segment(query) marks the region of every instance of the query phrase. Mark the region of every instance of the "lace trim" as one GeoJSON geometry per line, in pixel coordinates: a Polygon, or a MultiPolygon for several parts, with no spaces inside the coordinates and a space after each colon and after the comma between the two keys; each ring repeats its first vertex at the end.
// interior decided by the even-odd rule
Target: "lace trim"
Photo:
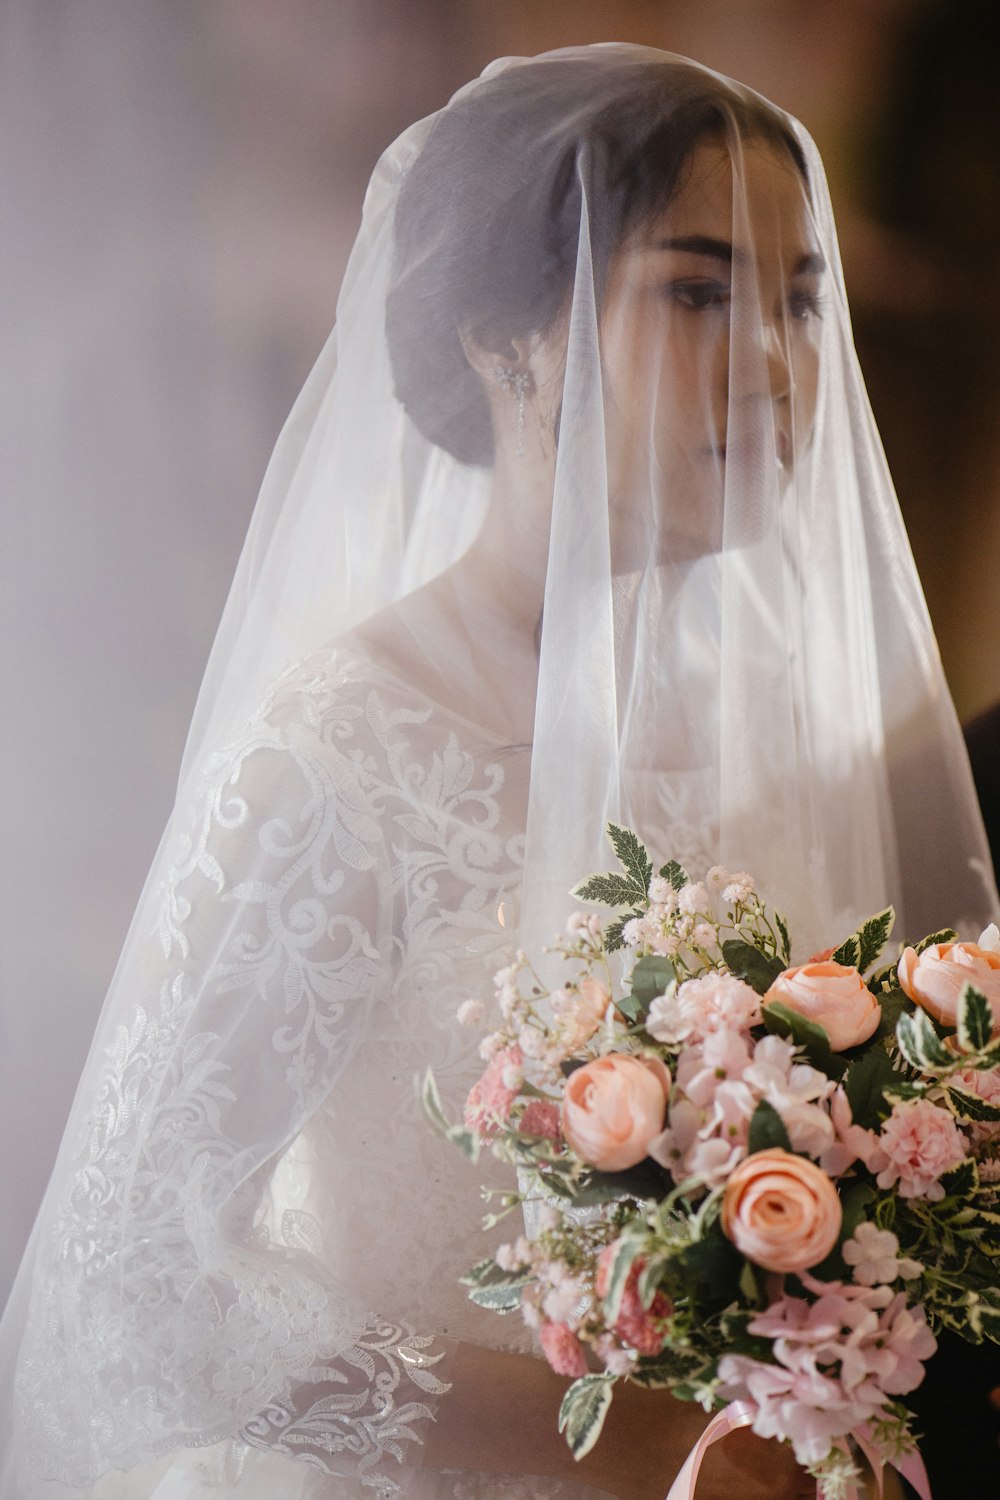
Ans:
{"type": "Polygon", "coordinates": [[[349,1474],[382,1497],[399,1491],[400,1485],[378,1467],[387,1457],[405,1463],[405,1445],[423,1443],[414,1425],[431,1419],[433,1409],[421,1400],[398,1400],[403,1381],[434,1397],[452,1388],[432,1370],[445,1356],[431,1351],[433,1340],[404,1325],[374,1324],[338,1362],[338,1367],[321,1372],[333,1389],[317,1397],[307,1409],[281,1402],[271,1403],[240,1431],[240,1440],[251,1447],[263,1448],[306,1463],[328,1475],[349,1474]],[[337,1461],[349,1454],[349,1466],[337,1461]],[[361,1378],[352,1383],[352,1370],[361,1378]]]}

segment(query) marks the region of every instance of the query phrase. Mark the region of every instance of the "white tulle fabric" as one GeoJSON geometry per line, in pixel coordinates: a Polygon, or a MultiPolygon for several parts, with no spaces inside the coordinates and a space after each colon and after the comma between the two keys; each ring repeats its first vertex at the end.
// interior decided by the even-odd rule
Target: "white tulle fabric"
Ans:
{"type": "Polygon", "coordinates": [[[524,1328],[476,1310],[456,1283],[459,1272],[488,1250],[473,1170],[422,1124],[413,1078],[431,1064],[454,1111],[481,1068],[474,1038],[453,1019],[516,945],[540,950],[566,918],[570,885],[605,862],[605,820],[633,822],[660,858],[749,869],[791,920],[801,954],[840,938],[857,918],[893,900],[904,931],[993,918],[996,899],[967,763],[855,357],[822,165],[802,127],[716,74],[652,50],[614,45],[499,63],[388,151],[374,175],[331,338],[279,438],[200,695],[172,816],[121,959],[2,1334],[2,1499],[212,1495],[554,1495],[560,1486],[531,1476],[440,1473],[420,1465],[422,1445],[460,1342],[528,1350],[524,1328]],[[522,424],[512,395],[492,466],[447,451],[449,389],[400,372],[449,319],[474,366],[501,315],[423,274],[454,263],[455,202],[480,202],[501,281],[520,202],[542,184],[566,265],[545,240],[535,274],[560,277],[557,320],[496,332],[496,361],[534,360],[522,424]],[[664,127],[707,100],[715,114],[708,173],[691,157],[660,217],[618,228],[630,174],[608,142],[602,111],[653,112],[664,127]],[[471,111],[495,110],[496,179],[480,157],[438,178],[439,201],[412,201],[443,140],[453,154],[471,111]],[[661,240],[716,237],[721,180],[733,263],[661,240]],[[522,137],[536,152],[530,178],[515,168],[522,137]]]}

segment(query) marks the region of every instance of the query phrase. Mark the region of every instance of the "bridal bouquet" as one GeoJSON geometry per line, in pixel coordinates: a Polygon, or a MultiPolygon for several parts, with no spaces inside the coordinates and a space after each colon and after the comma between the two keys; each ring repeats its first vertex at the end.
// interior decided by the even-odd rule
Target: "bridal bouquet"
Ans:
{"type": "MultiPolygon", "coordinates": [[[[891,908],[874,916],[838,946],[793,966],[787,923],[760,900],[750,875],[714,868],[695,881],[674,861],[655,872],[645,847],[630,830],[609,826],[621,869],[584,880],[572,896],[615,909],[611,923],[578,910],[555,945],[566,975],[558,988],[545,988],[524,952],[496,976],[497,1022],[480,1044],[485,1067],[457,1124],[446,1120],[432,1075],[424,1081],[424,1106],[438,1128],[474,1160],[485,1147],[517,1171],[510,1190],[494,1193],[486,1228],[518,1209],[529,1226],[465,1276],[473,1300],[500,1313],[520,1312],[554,1370],[571,1379],[559,1423],[577,1457],[596,1442],[617,1381],[628,1380],[720,1409],[674,1488],[691,1494],[703,1446],[736,1424],[788,1443],[829,1500],[854,1494],[859,1448],[879,1471],[887,1461],[926,1489],[904,1398],[918,1385],[942,1325],[975,1342],[1000,1339],[1000,936],[993,925],[973,944],[937,931],[878,968],[894,920],[891,908]]],[[[472,998],[458,1012],[462,1024],[483,1024],[487,1008],[472,998]]]]}

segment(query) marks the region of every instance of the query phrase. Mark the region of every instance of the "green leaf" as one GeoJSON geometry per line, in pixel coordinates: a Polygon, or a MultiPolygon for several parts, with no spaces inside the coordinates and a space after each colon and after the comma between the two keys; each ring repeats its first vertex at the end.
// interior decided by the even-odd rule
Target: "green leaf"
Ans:
{"type": "Polygon", "coordinates": [[[949,1084],[948,1088],[951,1101],[957,1113],[961,1118],[974,1121],[993,1121],[1000,1120],[1000,1107],[988,1103],[985,1099],[949,1084]]]}
{"type": "Polygon", "coordinates": [[[851,1062],[844,1077],[844,1086],[854,1122],[868,1129],[876,1128],[880,1120],[880,1110],[884,1097],[884,1091],[897,1077],[889,1056],[881,1047],[873,1046],[851,1062]]]}
{"type": "Polygon", "coordinates": [[[967,1199],[978,1186],[978,1171],[975,1161],[971,1158],[966,1158],[954,1168],[941,1176],[940,1181],[947,1196],[962,1200],[967,1199]]]}
{"type": "Polygon", "coordinates": [[[638,1359],[629,1375],[629,1381],[649,1389],[671,1388],[676,1381],[690,1375],[692,1364],[699,1362],[700,1356],[667,1347],[659,1354],[638,1359]]]}
{"type": "Polygon", "coordinates": [[[757,1105],[750,1122],[748,1141],[748,1153],[752,1154],[759,1151],[780,1148],[790,1152],[792,1148],[786,1128],[777,1110],[766,1100],[761,1100],[757,1105]]]}
{"type": "Polygon", "coordinates": [[[957,1031],[959,1046],[965,1052],[978,1052],[988,1047],[991,1040],[993,1028],[993,1014],[988,1000],[973,984],[967,983],[964,987],[960,999],[957,1018],[957,1031]]]}
{"type": "MultiPolygon", "coordinates": [[[[873,991],[880,1003],[881,1018],[869,1044],[880,1041],[887,1036],[895,1036],[897,1024],[900,1017],[908,1008],[908,1003],[902,990],[895,985],[887,991],[873,991]]],[[[874,981],[869,982],[870,989],[874,981]]]]}
{"type": "Polygon", "coordinates": [[[899,1048],[908,1063],[919,1070],[929,1072],[954,1066],[956,1058],[943,1044],[929,1019],[924,1012],[919,1010],[913,1013],[901,1015],[897,1025],[896,1035],[899,1048]]]}
{"type": "Polygon", "coordinates": [[[605,1318],[609,1325],[613,1325],[617,1319],[621,1308],[621,1302],[631,1269],[645,1242],[646,1235],[630,1235],[625,1233],[614,1243],[613,1252],[607,1271],[606,1289],[602,1300],[605,1318]]]}
{"type": "Polygon", "coordinates": [[[946,928],[928,935],[914,945],[915,952],[919,954],[925,951],[928,947],[943,943],[957,941],[958,935],[954,929],[946,928]]]}
{"type": "Polygon", "coordinates": [[[683,1268],[683,1275],[695,1297],[712,1307],[723,1308],[736,1299],[744,1258],[724,1235],[719,1219],[715,1219],[700,1239],[687,1246],[677,1259],[683,1268]]]}
{"type": "Polygon", "coordinates": [[[633,831],[609,821],[607,828],[607,834],[613,848],[625,871],[643,897],[646,897],[653,872],[653,866],[645,846],[633,831]]]}
{"type": "Polygon", "coordinates": [[[764,1023],[768,1032],[788,1038],[804,1051],[810,1063],[831,1078],[840,1079],[848,1067],[847,1061],[832,1051],[827,1033],[824,1028],[800,1015],[780,1001],[773,1001],[763,1008],[764,1023]]]}
{"type": "Polygon", "coordinates": [[[570,894],[576,900],[602,904],[613,908],[632,904],[636,901],[638,893],[635,884],[625,877],[614,873],[592,875],[574,887],[570,894]]]}
{"type": "Polygon", "coordinates": [[[835,1247],[823,1261],[811,1269],[810,1274],[821,1280],[841,1279],[849,1271],[842,1257],[842,1246],[853,1234],[858,1225],[866,1219],[868,1207],[876,1197],[875,1189],[868,1183],[857,1180],[841,1190],[842,1222],[835,1247]]]}
{"type": "Polygon", "coordinates": [[[670,860],[660,868],[659,874],[663,878],[669,880],[674,890],[679,892],[689,881],[686,869],[675,860],[670,860]]]}
{"type": "Polygon", "coordinates": [[[473,1163],[477,1162],[479,1158],[481,1145],[481,1139],[477,1131],[460,1124],[449,1127],[446,1133],[446,1138],[454,1145],[473,1163]]]}
{"type": "Polygon", "coordinates": [[[763,995],[785,967],[780,959],[766,955],[750,944],[738,939],[729,939],[722,944],[723,959],[733,976],[746,981],[758,994],[763,995]]]}
{"type": "Polygon", "coordinates": [[[614,1378],[604,1375],[588,1374],[575,1381],[568,1389],[561,1404],[558,1421],[559,1431],[564,1433],[568,1444],[575,1458],[579,1460],[591,1451],[599,1436],[612,1399],[614,1378]]]}
{"type": "Polygon", "coordinates": [[[895,920],[895,910],[890,906],[864,922],[856,935],[859,943],[860,956],[857,966],[862,973],[866,972],[879,958],[886,944],[895,920]]]}
{"type": "Polygon", "coordinates": [[[624,947],[624,928],[628,921],[642,916],[644,911],[640,908],[633,908],[616,918],[605,927],[603,935],[603,942],[605,949],[608,953],[618,951],[624,947]]]}
{"type": "Polygon", "coordinates": [[[589,1171],[581,1176],[579,1189],[573,1194],[574,1201],[582,1206],[591,1206],[631,1198],[637,1201],[661,1201],[673,1187],[673,1178],[660,1166],[649,1157],[633,1167],[617,1173],[589,1171]]]}
{"type": "Polygon", "coordinates": [[[781,938],[781,952],[784,963],[787,967],[791,961],[791,947],[790,936],[786,920],[781,913],[775,912],[774,919],[781,938]]]}
{"type": "Polygon", "coordinates": [[[831,961],[847,966],[860,967],[861,948],[858,936],[854,934],[849,937],[831,954],[831,961]]]}
{"type": "Polygon", "coordinates": [[[668,958],[658,955],[648,955],[639,959],[633,969],[630,982],[632,993],[645,1011],[654,999],[666,993],[670,986],[676,979],[675,969],[668,958]]]}
{"type": "Polygon", "coordinates": [[[521,1292],[532,1278],[525,1276],[519,1280],[492,1286],[474,1287],[469,1292],[469,1297],[476,1305],[499,1314],[504,1314],[516,1311],[521,1308],[521,1292]]]}
{"type": "Polygon", "coordinates": [[[433,1072],[429,1068],[423,1078],[420,1096],[423,1109],[426,1116],[438,1132],[446,1135],[450,1127],[444,1110],[433,1072]]]}

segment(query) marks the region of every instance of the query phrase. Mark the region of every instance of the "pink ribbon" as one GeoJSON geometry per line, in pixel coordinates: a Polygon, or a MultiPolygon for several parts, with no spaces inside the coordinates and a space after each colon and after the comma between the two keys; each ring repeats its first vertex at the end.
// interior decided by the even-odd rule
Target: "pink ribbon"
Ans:
{"type": "MultiPolygon", "coordinates": [[[[751,1402],[734,1401],[716,1414],[708,1424],[674,1480],[666,1500],[695,1500],[695,1487],[702,1462],[709,1447],[732,1431],[752,1424],[758,1408],[751,1402]]],[[[922,1500],[932,1500],[930,1484],[920,1452],[915,1451],[891,1464],[912,1486],[922,1500]]],[[[870,1426],[866,1426],[851,1434],[872,1467],[879,1497],[882,1493],[885,1460],[874,1445],[870,1426]]],[[[850,1500],[857,1500],[856,1490],[850,1500]]],[[[822,1499],[817,1487],[817,1500],[822,1499]]]]}

